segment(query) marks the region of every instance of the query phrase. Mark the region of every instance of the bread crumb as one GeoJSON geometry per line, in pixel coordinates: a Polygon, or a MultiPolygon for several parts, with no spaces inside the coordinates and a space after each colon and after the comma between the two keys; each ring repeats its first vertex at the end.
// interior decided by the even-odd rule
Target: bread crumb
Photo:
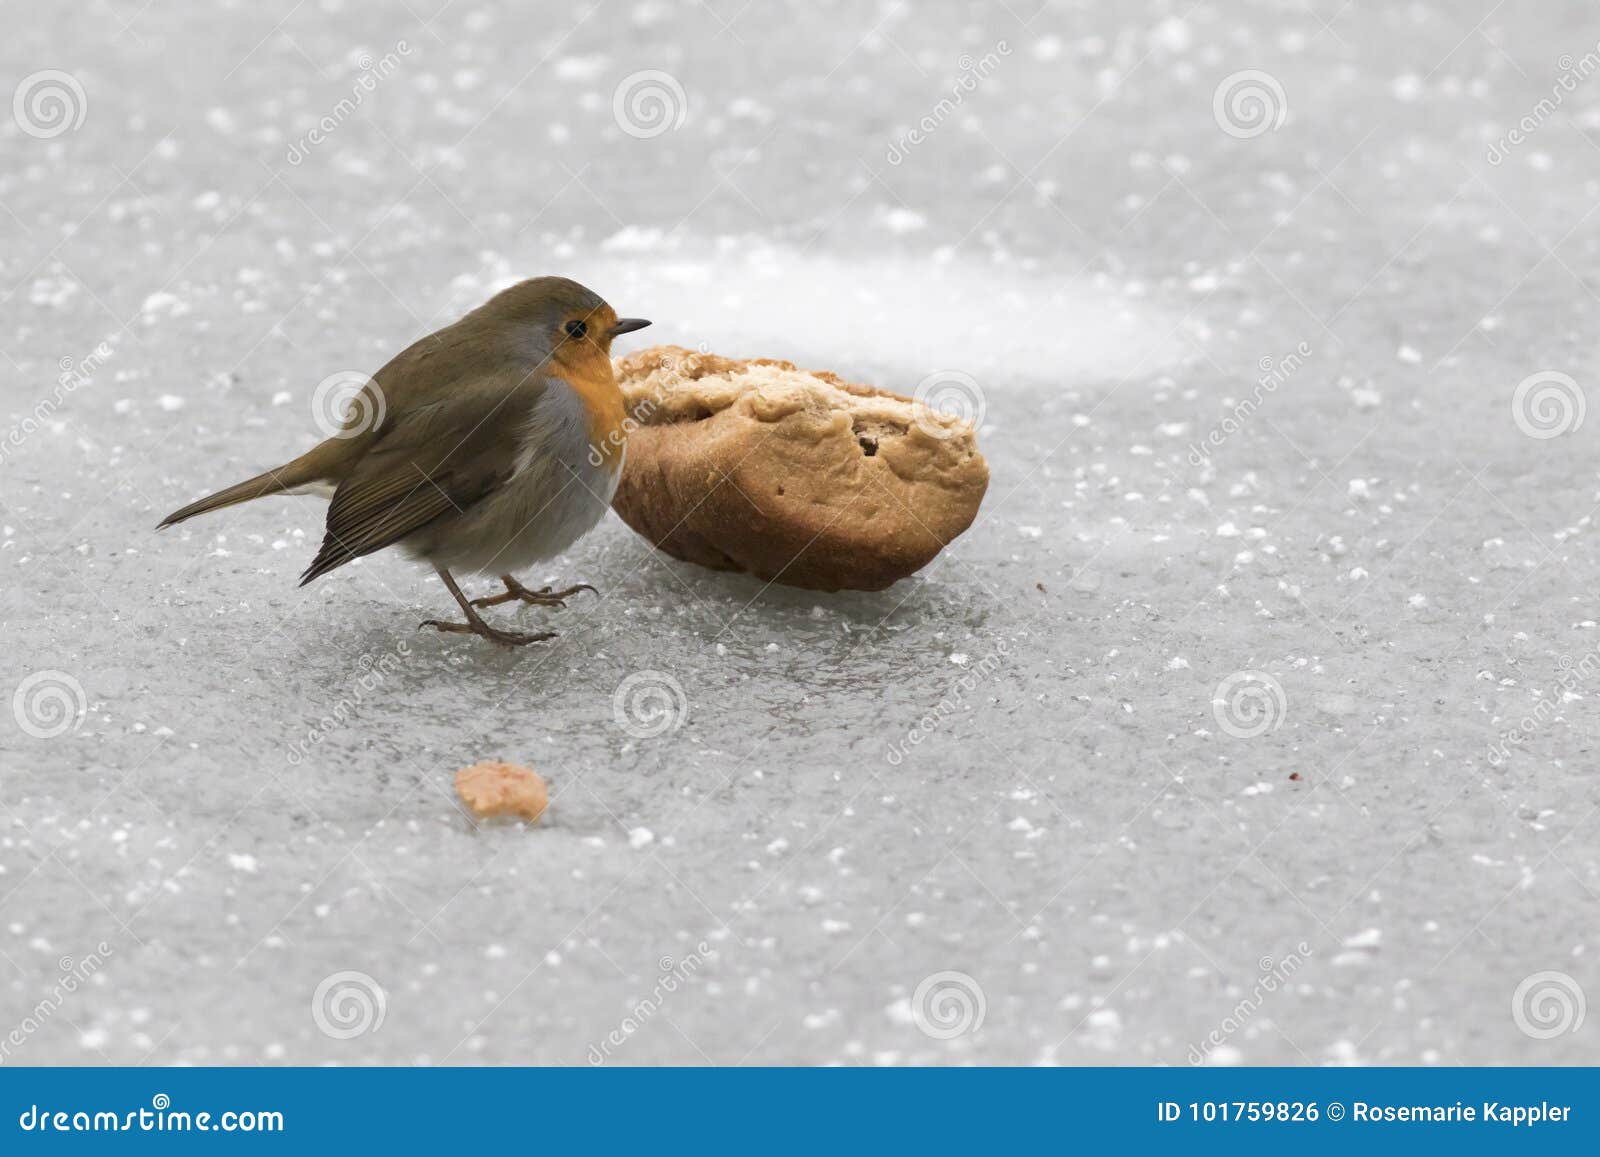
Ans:
{"type": "Polygon", "coordinates": [[[507,816],[521,818],[531,822],[538,820],[548,805],[547,784],[538,774],[530,769],[499,761],[486,761],[461,769],[455,776],[455,788],[462,801],[480,818],[507,816]]]}

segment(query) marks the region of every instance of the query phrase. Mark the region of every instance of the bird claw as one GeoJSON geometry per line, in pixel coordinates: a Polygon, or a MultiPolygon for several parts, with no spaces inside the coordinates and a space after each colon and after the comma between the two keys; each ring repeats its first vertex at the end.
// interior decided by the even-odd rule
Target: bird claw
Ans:
{"type": "Polygon", "coordinates": [[[556,632],[543,632],[527,634],[502,630],[481,622],[475,623],[471,622],[461,623],[437,620],[426,620],[419,623],[418,628],[429,627],[447,633],[475,634],[497,645],[509,648],[540,642],[556,637],[556,632]]]}
{"type": "Polygon", "coordinates": [[[473,607],[490,607],[513,601],[519,601],[532,605],[565,607],[566,599],[582,591],[588,591],[598,596],[598,591],[588,584],[578,584],[560,591],[548,587],[533,591],[511,578],[503,578],[506,588],[502,594],[472,600],[473,607]]]}

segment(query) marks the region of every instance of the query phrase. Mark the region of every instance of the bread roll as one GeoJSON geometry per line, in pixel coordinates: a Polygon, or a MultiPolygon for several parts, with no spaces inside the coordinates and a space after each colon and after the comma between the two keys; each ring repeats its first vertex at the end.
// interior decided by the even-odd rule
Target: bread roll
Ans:
{"type": "Polygon", "coordinates": [[[625,466],[612,504],[626,523],[670,556],[718,570],[744,571],[766,581],[815,590],[880,590],[920,569],[973,522],[989,479],[971,424],[899,395],[842,380],[830,372],[803,370],[784,360],[730,358],[660,345],[618,360],[616,370],[629,415],[625,466]]]}

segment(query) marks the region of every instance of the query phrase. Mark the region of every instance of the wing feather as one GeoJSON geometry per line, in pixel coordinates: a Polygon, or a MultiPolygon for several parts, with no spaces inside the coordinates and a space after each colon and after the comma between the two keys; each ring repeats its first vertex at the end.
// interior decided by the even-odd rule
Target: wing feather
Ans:
{"type": "Polygon", "coordinates": [[[541,377],[519,373],[515,377],[484,380],[436,403],[420,405],[399,416],[392,412],[380,436],[335,492],[328,510],[325,537],[318,553],[301,577],[301,586],[346,563],[400,542],[437,519],[459,515],[503,484],[515,470],[520,425],[509,418],[527,412],[545,386],[541,377]]]}

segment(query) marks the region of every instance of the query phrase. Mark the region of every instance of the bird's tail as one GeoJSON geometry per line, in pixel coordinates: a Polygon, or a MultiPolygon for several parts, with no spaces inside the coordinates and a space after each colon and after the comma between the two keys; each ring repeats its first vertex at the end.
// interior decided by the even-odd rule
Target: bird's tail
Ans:
{"type": "Polygon", "coordinates": [[[327,464],[317,452],[318,448],[284,465],[228,487],[174,511],[160,522],[157,529],[180,523],[197,515],[266,496],[293,491],[305,486],[327,479],[327,464]]]}

